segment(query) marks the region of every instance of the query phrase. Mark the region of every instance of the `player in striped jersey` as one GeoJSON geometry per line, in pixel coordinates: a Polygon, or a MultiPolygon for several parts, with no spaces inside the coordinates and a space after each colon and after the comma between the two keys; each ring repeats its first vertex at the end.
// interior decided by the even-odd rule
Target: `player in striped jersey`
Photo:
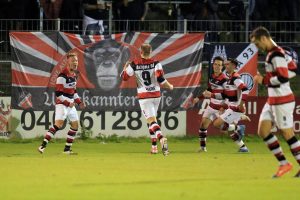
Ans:
{"type": "MultiPolygon", "coordinates": [[[[268,53],[266,58],[265,67],[265,75],[258,74],[253,78],[257,83],[267,86],[268,90],[268,98],[260,116],[258,128],[258,133],[263,139],[267,145],[279,162],[279,166],[278,170],[273,177],[279,177],[292,170],[292,165],[287,161],[282,149],[276,136],[271,133],[272,126],[275,125],[280,131],[290,147],[292,153],[299,164],[300,164],[300,143],[295,136],[293,129],[293,113],[295,106],[295,98],[290,87],[289,79],[288,64],[286,59],[284,50],[273,41],[268,30],[264,27],[258,27],[253,30],[250,36],[251,42],[255,44],[259,49],[268,53]]],[[[295,176],[296,177],[300,177],[300,169],[295,176]]]]}
{"type": "Polygon", "coordinates": [[[125,66],[121,75],[124,81],[128,80],[130,76],[135,76],[137,84],[137,95],[142,112],[147,121],[152,143],[151,153],[155,154],[158,153],[157,144],[157,139],[160,141],[162,149],[162,153],[167,156],[169,152],[168,150],[167,139],[162,134],[158,123],[156,117],[159,104],[161,99],[160,86],[173,90],[173,85],[168,82],[164,77],[164,72],[161,64],[157,61],[150,58],[150,55],[152,51],[151,45],[146,43],[141,46],[141,58],[135,60],[131,62],[127,62],[125,66]]]}
{"type": "Polygon", "coordinates": [[[223,93],[213,93],[209,91],[206,91],[203,93],[205,97],[210,97],[218,99],[225,99],[225,103],[227,108],[212,124],[217,128],[219,128],[224,131],[228,131],[230,134],[230,136],[233,140],[239,147],[239,152],[248,152],[248,149],[239,135],[240,128],[242,128],[236,124],[245,116],[245,102],[247,98],[249,91],[246,86],[241,79],[239,75],[235,70],[238,64],[235,59],[228,58],[224,63],[228,76],[229,76],[225,84],[223,93]]]}
{"type": "MultiPolygon", "coordinates": [[[[210,124],[221,115],[228,106],[225,103],[223,98],[216,98],[214,94],[223,94],[225,86],[228,79],[226,75],[222,72],[223,68],[223,63],[224,61],[222,57],[217,56],[213,60],[213,74],[210,76],[207,91],[211,92],[210,103],[203,113],[200,125],[199,131],[199,135],[200,147],[199,152],[203,151],[206,152],[207,150],[206,146],[207,130],[210,124]]],[[[237,125],[238,140],[242,140],[243,134],[244,129],[245,131],[245,125],[237,125]]],[[[194,98],[193,104],[196,104],[200,99],[204,98],[203,93],[198,97],[194,98]]],[[[240,118],[250,120],[245,114],[240,118]]],[[[247,150],[242,152],[248,152],[247,150]]],[[[200,114],[201,109],[198,113],[200,114]]]]}
{"type": "Polygon", "coordinates": [[[75,106],[76,102],[82,109],[85,108],[85,104],[81,101],[76,91],[76,85],[77,77],[76,73],[78,65],[78,59],[77,54],[73,53],[67,53],[67,65],[64,69],[58,76],[56,82],[55,95],[56,93],[55,117],[55,122],[53,126],[47,132],[41,145],[38,149],[39,153],[43,153],[49,141],[53,138],[55,134],[63,125],[66,118],[70,119],[70,129],[67,134],[67,138],[65,146],[63,153],[68,154],[75,154],[71,149],[71,147],[78,129],[78,115],[75,106]]]}
{"type": "MultiPolygon", "coordinates": [[[[206,146],[207,130],[209,126],[219,115],[219,110],[223,108],[223,100],[221,99],[217,99],[213,97],[210,98],[210,103],[203,113],[200,125],[199,131],[199,135],[200,147],[199,151],[203,151],[205,152],[207,151],[206,146]]],[[[206,89],[212,93],[221,93],[223,92],[224,84],[225,84],[227,80],[226,75],[222,73],[223,65],[223,61],[224,61],[222,57],[217,56],[213,60],[213,72],[211,76],[209,78],[208,89],[206,89]]],[[[194,104],[196,104],[199,100],[204,98],[203,94],[202,94],[198,97],[194,98],[193,103],[194,104]]]]}

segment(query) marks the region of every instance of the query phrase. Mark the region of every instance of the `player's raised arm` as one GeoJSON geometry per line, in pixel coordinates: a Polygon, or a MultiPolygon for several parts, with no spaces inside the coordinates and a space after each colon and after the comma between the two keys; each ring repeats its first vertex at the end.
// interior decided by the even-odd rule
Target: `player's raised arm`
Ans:
{"type": "Polygon", "coordinates": [[[134,75],[134,71],[132,67],[133,64],[134,66],[134,62],[128,61],[127,61],[124,66],[120,76],[121,76],[122,80],[127,81],[130,77],[134,75]]]}
{"type": "Polygon", "coordinates": [[[173,88],[173,85],[166,80],[162,85],[164,89],[165,88],[166,88],[170,90],[173,90],[174,86],[173,88]]]}

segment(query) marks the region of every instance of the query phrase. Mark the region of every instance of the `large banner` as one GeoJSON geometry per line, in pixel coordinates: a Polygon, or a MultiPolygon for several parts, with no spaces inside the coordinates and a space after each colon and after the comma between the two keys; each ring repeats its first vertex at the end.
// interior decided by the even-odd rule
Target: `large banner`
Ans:
{"type": "Polygon", "coordinates": [[[139,105],[136,96],[136,83],[134,77],[125,83],[121,81],[120,74],[126,61],[139,57],[139,47],[145,42],[151,44],[153,51],[151,56],[162,63],[166,78],[174,85],[175,89],[172,91],[162,90],[162,97],[160,109],[164,111],[175,111],[180,109],[180,105],[187,95],[194,91],[200,85],[201,73],[201,63],[202,51],[204,43],[204,33],[190,34],[176,34],[142,33],[141,32],[116,34],[109,36],[85,36],[59,32],[42,33],[40,32],[10,32],[10,39],[12,50],[12,105],[13,109],[25,110],[44,111],[54,110],[55,98],[54,88],[57,76],[66,64],[66,53],[71,52],[76,52],[79,58],[77,91],[87,105],[87,110],[92,111],[139,111],[139,105]]]}

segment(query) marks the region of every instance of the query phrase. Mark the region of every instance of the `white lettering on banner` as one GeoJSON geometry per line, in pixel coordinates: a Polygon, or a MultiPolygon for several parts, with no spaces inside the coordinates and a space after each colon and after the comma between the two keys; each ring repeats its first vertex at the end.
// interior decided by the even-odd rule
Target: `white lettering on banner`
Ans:
{"type": "Polygon", "coordinates": [[[162,91],[161,94],[161,108],[164,108],[164,106],[171,106],[173,98],[169,96],[168,97],[164,94],[168,92],[166,91],[162,91]]]}
{"type": "Polygon", "coordinates": [[[247,103],[247,111],[246,109],[247,114],[257,114],[257,102],[256,101],[252,102],[250,101],[248,102],[247,103]]]}
{"type": "MultiPolygon", "coordinates": [[[[80,111],[78,112],[80,120],[86,128],[92,130],[93,134],[92,137],[96,137],[100,135],[107,135],[107,136],[115,134],[119,136],[128,136],[133,137],[148,136],[149,134],[146,121],[140,112],[128,111],[116,111],[112,112],[98,111],[80,111]]],[[[31,138],[43,136],[52,125],[54,120],[54,111],[43,111],[21,110],[13,110],[13,116],[21,121],[17,126],[15,130],[22,134],[22,138],[31,138]]],[[[186,133],[186,112],[170,111],[172,112],[158,112],[157,118],[159,124],[160,122],[163,134],[175,136],[184,136],[186,133]]],[[[55,136],[58,138],[65,138],[67,130],[69,126],[66,120],[60,132],[55,136]]]]}
{"type": "Polygon", "coordinates": [[[258,51],[258,50],[255,45],[251,43],[251,44],[247,45],[249,46],[245,48],[241,54],[236,58],[239,63],[237,69],[240,70],[250,61],[248,60],[251,60],[254,55],[255,57],[255,55],[258,51]]]}
{"type": "Polygon", "coordinates": [[[87,104],[85,105],[98,106],[135,106],[135,102],[136,98],[135,96],[123,96],[121,92],[118,96],[90,96],[90,91],[85,89],[82,95],[82,100],[87,104]]]}
{"type": "MultiPolygon", "coordinates": [[[[136,97],[134,96],[123,96],[121,92],[118,96],[89,96],[90,92],[89,90],[84,90],[82,97],[83,101],[87,104],[85,105],[98,106],[136,106],[136,97]]],[[[161,97],[161,105],[162,109],[164,106],[170,106],[172,103],[173,98],[169,96],[165,96],[165,93],[167,93],[167,91],[163,91],[161,97]]]]}
{"type": "MultiPolygon", "coordinates": [[[[123,106],[128,107],[132,106],[132,107],[136,106],[136,97],[134,96],[123,96],[121,92],[118,96],[91,96],[89,90],[84,90],[81,98],[86,104],[86,105],[95,107],[102,106],[118,106],[122,107],[123,106]]],[[[164,95],[168,92],[166,91],[162,91],[161,96],[161,109],[165,106],[171,106],[173,99],[172,97],[164,95]]],[[[44,91],[45,98],[44,105],[49,107],[55,105],[55,94],[54,92],[49,95],[49,93],[45,92],[44,91]]]]}
{"type": "Polygon", "coordinates": [[[45,95],[45,99],[46,99],[44,103],[44,105],[49,106],[49,107],[55,105],[55,93],[52,93],[50,98],[49,94],[46,92],[42,93],[45,95]]]}

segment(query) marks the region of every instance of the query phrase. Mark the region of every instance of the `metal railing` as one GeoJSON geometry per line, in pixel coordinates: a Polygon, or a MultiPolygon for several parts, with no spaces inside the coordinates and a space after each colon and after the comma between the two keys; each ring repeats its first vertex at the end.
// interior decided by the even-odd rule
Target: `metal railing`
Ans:
{"type": "MultiPolygon", "coordinates": [[[[252,29],[258,26],[264,26],[269,29],[276,42],[287,43],[300,43],[300,21],[233,21],[229,20],[215,21],[208,21],[202,20],[198,21],[188,20],[158,20],[135,21],[122,20],[118,21],[111,21],[111,26],[105,34],[133,31],[168,33],[168,32],[177,33],[206,32],[206,42],[212,43],[225,42],[231,43],[244,42],[248,42],[247,34],[248,36],[252,29]]],[[[10,62],[11,58],[10,54],[9,31],[42,31],[46,32],[51,31],[61,31],[79,34],[83,34],[82,27],[82,20],[43,20],[42,22],[39,20],[12,20],[0,20],[0,78],[1,82],[0,87],[0,96],[3,96],[3,93],[9,94],[10,82],[7,77],[11,78],[10,71],[10,62]]]]}
{"type": "MultiPolygon", "coordinates": [[[[152,20],[138,21],[120,20],[118,21],[114,20],[103,22],[110,25],[104,34],[109,34],[132,31],[147,32],[169,33],[167,32],[177,33],[206,32],[206,42],[212,43],[225,42],[248,42],[248,36],[253,28],[260,26],[264,26],[269,29],[276,42],[287,43],[300,43],[300,21],[244,21],[222,20],[215,21],[209,20],[152,20]]],[[[9,31],[60,31],[79,34],[83,34],[82,27],[82,20],[43,20],[42,22],[39,20],[17,20],[12,19],[8,20],[0,20],[0,61],[10,61],[9,31]]]]}

